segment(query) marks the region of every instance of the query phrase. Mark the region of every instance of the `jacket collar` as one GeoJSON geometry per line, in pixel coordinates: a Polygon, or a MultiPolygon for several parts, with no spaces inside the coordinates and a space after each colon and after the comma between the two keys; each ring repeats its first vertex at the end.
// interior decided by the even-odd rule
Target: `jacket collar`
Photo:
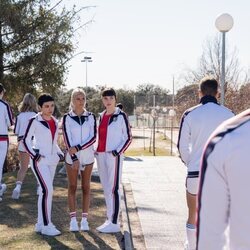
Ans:
{"type": "MultiPolygon", "coordinates": [[[[72,110],[70,110],[69,113],[70,116],[79,116],[72,110]]],[[[90,113],[86,110],[85,109],[81,116],[88,116],[89,114],[90,113]]]]}
{"type": "MultiPolygon", "coordinates": [[[[116,106],[114,113],[111,115],[113,116],[117,115],[122,111],[117,107],[116,106]]],[[[100,113],[101,119],[103,116],[106,112],[106,110],[104,110],[104,111],[100,113]]]]}
{"type": "Polygon", "coordinates": [[[213,96],[209,95],[205,95],[207,96],[203,96],[200,100],[200,103],[203,104],[209,103],[209,102],[218,104],[218,103],[217,99],[213,96]]]}
{"type": "MultiPolygon", "coordinates": [[[[39,113],[35,115],[36,119],[39,121],[45,121],[42,117],[40,111],[39,113]]],[[[53,116],[51,116],[54,121],[57,122],[57,119],[53,116]]]]}

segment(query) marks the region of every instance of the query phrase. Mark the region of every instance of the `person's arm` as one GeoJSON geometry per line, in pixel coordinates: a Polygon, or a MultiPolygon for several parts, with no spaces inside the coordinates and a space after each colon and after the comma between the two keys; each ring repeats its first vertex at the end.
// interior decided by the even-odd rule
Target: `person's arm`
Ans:
{"type": "Polygon", "coordinates": [[[121,113],[122,119],[122,127],[123,139],[121,144],[119,145],[117,149],[112,151],[112,154],[115,156],[117,156],[123,153],[127,149],[130,144],[132,140],[131,128],[126,114],[123,112],[121,113]]]}
{"type": "MultiPolygon", "coordinates": [[[[71,133],[68,121],[68,114],[65,114],[63,118],[62,128],[64,141],[67,149],[68,150],[73,146],[72,143],[71,133]]],[[[71,155],[72,161],[76,161],[78,160],[76,155],[74,154],[71,155]]]]}
{"type": "Polygon", "coordinates": [[[200,187],[198,199],[197,236],[197,250],[222,250],[226,243],[225,232],[228,223],[230,200],[229,190],[226,177],[224,165],[225,165],[225,159],[228,154],[226,149],[228,145],[222,142],[217,142],[215,146],[210,141],[205,151],[202,161],[202,166],[200,180],[200,187]]]}
{"type": "Polygon", "coordinates": [[[189,148],[191,136],[191,128],[190,128],[188,116],[184,114],[181,120],[180,127],[179,135],[178,140],[177,147],[179,151],[181,159],[185,164],[186,165],[188,165],[189,160],[190,156],[190,150],[189,148]]]}
{"type": "Polygon", "coordinates": [[[6,119],[8,127],[12,126],[13,124],[14,126],[14,121],[13,114],[12,110],[8,103],[6,103],[6,119]]]}
{"type": "Polygon", "coordinates": [[[97,130],[96,125],[96,119],[94,115],[95,114],[90,114],[92,115],[88,116],[89,121],[89,125],[91,128],[90,134],[88,138],[83,143],[83,144],[75,146],[75,147],[77,151],[88,148],[90,146],[95,143],[96,139],[96,134],[97,130]]]}
{"type": "Polygon", "coordinates": [[[35,131],[35,118],[31,118],[33,119],[30,119],[29,123],[24,136],[23,141],[25,147],[28,153],[33,160],[39,161],[42,156],[38,153],[36,153],[32,147],[32,139],[34,135],[35,131]]]}
{"type": "Polygon", "coordinates": [[[18,115],[16,118],[14,129],[14,135],[15,133],[18,137],[19,134],[20,126],[20,119],[18,115]]]}

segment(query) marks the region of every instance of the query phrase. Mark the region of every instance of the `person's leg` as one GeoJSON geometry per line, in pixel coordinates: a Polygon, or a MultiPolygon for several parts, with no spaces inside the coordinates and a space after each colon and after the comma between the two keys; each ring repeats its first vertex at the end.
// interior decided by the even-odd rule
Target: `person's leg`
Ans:
{"type": "Polygon", "coordinates": [[[124,157],[120,156],[115,157],[111,154],[109,154],[108,158],[109,156],[108,163],[107,162],[108,168],[107,167],[108,173],[108,178],[109,176],[108,185],[108,195],[107,193],[108,199],[108,205],[107,212],[108,216],[113,224],[117,224],[118,223],[120,207],[120,183],[122,170],[123,158],[124,157]]]}
{"type": "Polygon", "coordinates": [[[12,197],[14,199],[19,199],[20,194],[21,190],[21,187],[27,171],[28,169],[29,161],[30,157],[29,157],[28,153],[20,151],[19,152],[20,166],[19,170],[17,174],[17,178],[16,185],[15,189],[13,190],[12,197]]]}
{"type": "Polygon", "coordinates": [[[79,167],[74,167],[74,169],[72,165],[66,163],[66,168],[68,180],[68,202],[70,219],[70,231],[79,231],[79,229],[76,216],[76,197],[77,183],[78,171],[79,167]]]}
{"type": "Polygon", "coordinates": [[[81,226],[81,230],[89,230],[89,228],[87,220],[90,202],[90,188],[91,176],[93,165],[94,164],[88,164],[90,165],[85,165],[84,171],[81,171],[81,179],[82,197],[82,215],[81,226]]]}
{"type": "Polygon", "coordinates": [[[107,207],[107,215],[109,223],[105,224],[98,228],[96,229],[99,231],[105,233],[113,233],[118,232],[120,231],[120,227],[118,221],[119,217],[120,203],[120,196],[119,189],[122,167],[122,159],[124,159],[120,156],[114,157],[111,153],[107,153],[106,156],[106,165],[107,179],[105,184],[106,188],[104,193],[107,207]]]}
{"type": "Polygon", "coordinates": [[[6,185],[4,184],[2,184],[3,168],[7,153],[8,147],[8,142],[6,141],[0,141],[0,198],[6,190],[6,185]]]}
{"type": "Polygon", "coordinates": [[[198,188],[198,177],[193,178],[187,177],[187,181],[186,185],[187,187],[186,194],[186,198],[188,209],[188,218],[187,222],[186,227],[187,240],[188,250],[191,250],[196,249],[196,203],[198,188]]]}
{"type": "Polygon", "coordinates": [[[41,192],[39,193],[38,204],[38,224],[42,224],[46,226],[50,223],[51,223],[51,204],[52,200],[53,188],[51,180],[50,170],[48,165],[44,163],[42,158],[39,162],[32,160],[32,169],[36,177],[41,188],[41,192]]]}

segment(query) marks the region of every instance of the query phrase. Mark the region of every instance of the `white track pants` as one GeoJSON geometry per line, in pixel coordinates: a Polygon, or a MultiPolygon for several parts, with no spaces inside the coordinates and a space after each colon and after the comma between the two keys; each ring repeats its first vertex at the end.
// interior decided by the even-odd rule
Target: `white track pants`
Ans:
{"type": "Polygon", "coordinates": [[[56,166],[57,165],[51,165],[47,164],[45,160],[42,158],[39,162],[32,160],[31,161],[31,166],[35,176],[41,188],[39,193],[38,202],[38,218],[37,222],[40,224],[47,225],[52,222],[51,221],[52,197],[53,195],[53,182],[55,174],[56,166]]]}
{"type": "Polygon", "coordinates": [[[8,141],[0,141],[0,186],[1,184],[3,173],[3,168],[7,153],[8,147],[8,141]]]}
{"type": "Polygon", "coordinates": [[[120,192],[119,188],[120,184],[122,169],[123,160],[123,156],[122,155],[115,157],[110,153],[106,153],[105,152],[101,153],[98,153],[96,159],[97,157],[97,162],[101,183],[103,187],[105,199],[107,210],[107,217],[112,223],[116,224],[118,223],[120,206],[120,192]]]}

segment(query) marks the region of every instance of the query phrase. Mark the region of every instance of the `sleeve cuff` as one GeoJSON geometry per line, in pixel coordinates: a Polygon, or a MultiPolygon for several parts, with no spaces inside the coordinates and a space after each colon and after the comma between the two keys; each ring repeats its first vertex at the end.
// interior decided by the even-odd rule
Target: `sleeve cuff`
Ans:
{"type": "Polygon", "coordinates": [[[118,156],[120,154],[115,150],[112,151],[113,156],[118,156]]]}
{"type": "Polygon", "coordinates": [[[78,160],[77,156],[75,154],[71,156],[71,158],[73,162],[78,160]]]}
{"type": "Polygon", "coordinates": [[[36,154],[33,158],[33,160],[38,161],[40,160],[41,156],[40,154],[36,154]]]}
{"type": "Polygon", "coordinates": [[[75,148],[77,151],[77,152],[81,150],[81,144],[80,146],[79,144],[75,146],[75,148]]]}

